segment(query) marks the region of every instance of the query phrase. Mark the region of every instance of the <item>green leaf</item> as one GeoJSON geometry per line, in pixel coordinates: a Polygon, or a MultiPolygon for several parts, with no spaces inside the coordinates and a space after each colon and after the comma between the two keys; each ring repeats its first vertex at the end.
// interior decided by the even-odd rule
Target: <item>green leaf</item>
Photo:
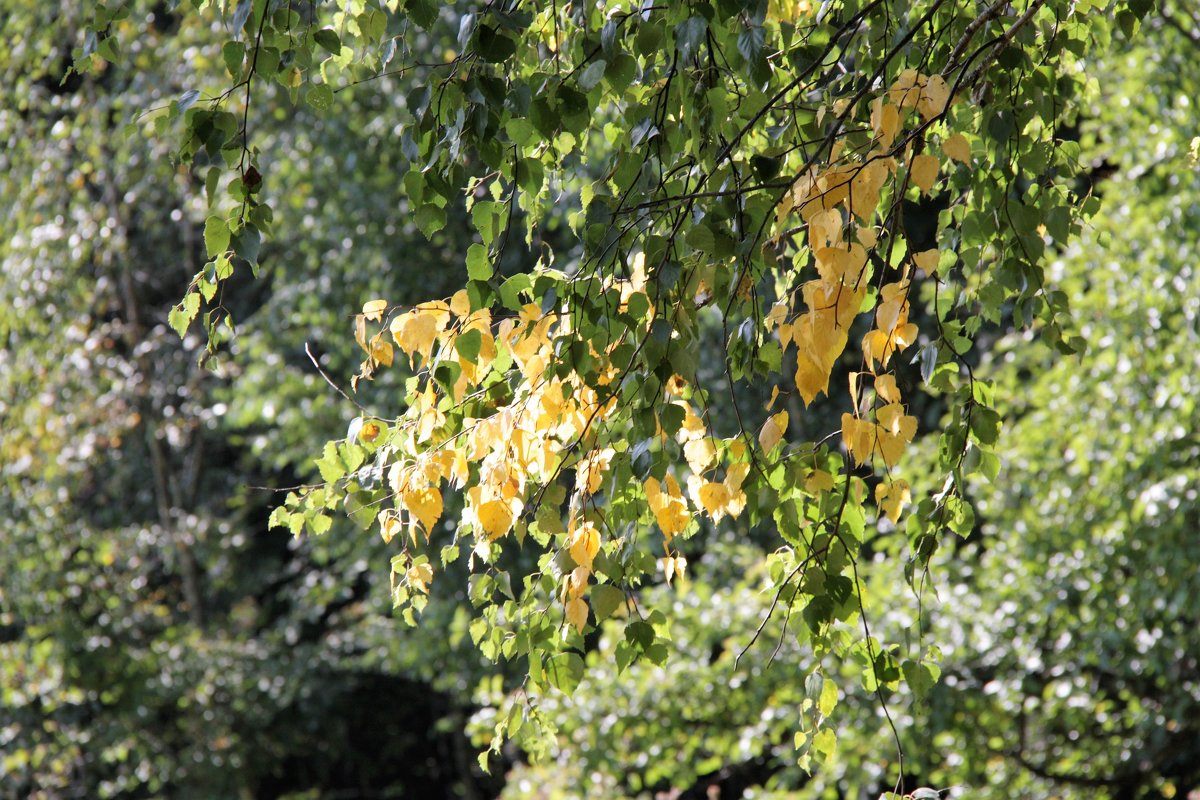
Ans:
{"type": "Polygon", "coordinates": [[[457,337],[455,340],[455,348],[461,358],[465,359],[472,364],[477,364],[482,342],[481,332],[476,329],[470,329],[457,337]]]}
{"type": "Polygon", "coordinates": [[[245,55],[245,46],[241,42],[235,41],[228,41],[222,47],[222,56],[226,67],[231,76],[236,80],[241,78],[244,69],[245,55]]]}
{"type": "Polygon", "coordinates": [[[208,258],[212,259],[226,252],[229,248],[231,232],[226,220],[216,215],[207,218],[204,229],[204,239],[208,258]]]}
{"type": "Polygon", "coordinates": [[[332,106],[333,100],[333,92],[329,84],[315,84],[310,86],[305,96],[307,103],[320,112],[327,110],[332,106]]]}
{"type": "Polygon", "coordinates": [[[345,467],[334,442],[327,442],[324,449],[323,456],[315,461],[323,480],[327,482],[333,482],[345,476],[345,467]]]}
{"type": "Polygon", "coordinates": [[[572,694],[579,684],[585,674],[585,666],[581,657],[577,653],[569,652],[555,655],[546,662],[545,669],[546,678],[551,686],[566,694],[572,694]]]}
{"type": "Polygon", "coordinates": [[[493,269],[488,257],[488,249],[482,244],[472,244],[468,250],[466,261],[468,276],[471,280],[477,280],[486,281],[492,277],[493,269]]]}
{"type": "Polygon", "coordinates": [[[195,292],[189,292],[180,304],[173,307],[168,314],[168,322],[170,326],[177,334],[182,339],[198,312],[200,303],[200,295],[195,292]]]}
{"type": "Polygon", "coordinates": [[[981,445],[988,446],[995,445],[999,437],[1001,426],[1001,419],[998,413],[992,409],[977,405],[970,410],[970,427],[972,433],[981,445]]]}
{"type": "Polygon", "coordinates": [[[625,594],[617,587],[607,584],[600,584],[593,587],[590,597],[594,614],[598,623],[611,616],[620,607],[625,603],[625,594]]]}
{"type": "Polygon", "coordinates": [[[330,29],[326,28],[315,32],[313,36],[316,43],[329,52],[334,55],[340,55],[342,46],[340,38],[336,32],[330,29]]]}
{"type": "Polygon", "coordinates": [[[607,66],[607,62],[601,58],[593,61],[579,73],[578,84],[584,91],[589,91],[597,85],[604,76],[607,66]]]}

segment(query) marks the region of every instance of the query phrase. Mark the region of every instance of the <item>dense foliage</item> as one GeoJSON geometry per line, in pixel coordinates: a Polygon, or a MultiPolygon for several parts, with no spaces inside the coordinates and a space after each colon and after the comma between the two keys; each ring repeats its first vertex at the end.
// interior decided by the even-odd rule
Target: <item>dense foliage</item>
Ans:
{"type": "Polygon", "coordinates": [[[2,111],[4,224],[2,451],[8,521],[2,591],[3,792],[14,796],[288,794],[488,796],[513,760],[508,796],[793,791],[799,796],[868,796],[932,785],[987,795],[1172,796],[1196,786],[1194,597],[1195,445],[1195,166],[1186,160],[1195,20],[1138,2],[726,2],[624,6],[351,2],[343,5],[243,2],[101,5],[81,19],[11,2],[2,111]]]}

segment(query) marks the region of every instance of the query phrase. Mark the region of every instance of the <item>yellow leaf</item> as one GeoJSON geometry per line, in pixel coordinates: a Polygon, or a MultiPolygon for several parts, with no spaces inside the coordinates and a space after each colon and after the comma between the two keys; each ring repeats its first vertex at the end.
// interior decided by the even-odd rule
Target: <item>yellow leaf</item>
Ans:
{"type": "Polygon", "coordinates": [[[815,469],[810,473],[805,480],[805,490],[811,494],[816,494],[834,489],[835,485],[834,477],[828,472],[823,470],[815,469]]]}
{"type": "Polygon", "coordinates": [[[863,338],[862,349],[870,370],[874,372],[876,361],[886,367],[894,350],[894,344],[888,334],[881,330],[875,329],[867,333],[863,338]]]}
{"type": "Polygon", "coordinates": [[[729,510],[731,494],[726,484],[709,481],[705,482],[694,477],[689,482],[689,490],[696,504],[704,509],[715,522],[719,521],[729,510]]]}
{"type": "Polygon", "coordinates": [[[616,452],[611,448],[605,448],[600,450],[593,451],[589,456],[581,461],[577,471],[577,485],[583,485],[586,489],[587,494],[594,495],[600,490],[604,476],[616,452]]]}
{"type": "Polygon", "coordinates": [[[365,303],[362,309],[362,314],[367,321],[381,321],[383,312],[386,310],[388,304],[386,300],[382,299],[376,299],[365,303]]]}
{"type": "Polygon", "coordinates": [[[913,254],[913,261],[916,266],[924,271],[927,275],[932,276],[936,275],[937,270],[940,258],[940,252],[936,249],[932,249],[913,254]]]}
{"type": "Polygon", "coordinates": [[[881,158],[874,158],[859,169],[852,181],[849,202],[851,212],[861,220],[866,220],[874,213],[879,201],[880,190],[890,175],[886,160],[881,158]]]}
{"type": "Polygon", "coordinates": [[[922,89],[921,95],[917,105],[918,111],[924,120],[929,120],[943,113],[950,99],[950,89],[947,83],[941,75],[934,75],[929,77],[922,89]]]}
{"type": "Polygon", "coordinates": [[[920,96],[920,76],[915,69],[909,68],[902,71],[889,90],[889,98],[893,104],[902,109],[915,107],[918,103],[920,96]]]}
{"type": "Polygon", "coordinates": [[[381,429],[377,422],[369,421],[362,425],[359,432],[359,438],[363,441],[368,442],[372,442],[379,436],[381,429]]]}
{"type": "Polygon", "coordinates": [[[394,511],[390,510],[385,510],[378,515],[378,520],[380,524],[380,528],[381,536],[386,543],[390,543],[400,528],[400,523],[394,511]]]}
{"type": "Polygon", "coordinates": [[[842,413],[842,425],[843,443],[847,451],[859,465],[869,460],[874,449],[874,441],[877,437],[877,426],[867,420],[860,419],[849,413],[842,413]]]}
{"type": "Polygon", "coordinates": [[[877,412],[878,424],[888,432],[903,437],[905,441],[911,441],[915,435],[917,425],[917,421],[915,417],[904,414],[903,406],[898,402],[894,402],[880,408],[877,412]]]}
{"type": "Polygon", "coordinates": [[[695,439],[707,436],[707,429],[701,417],[697,415],[691,406],[686,403],[679,403],[684,409],[685,413],[685,417],[678,435],[679,439],[683,441],[695,439]]]}
{"type": "Polygon", "coordinates": [[[764,318],[765,331],[769,333],[778,325],[785,321],[789,313],[789,308],[787,303],[781,301],[774,304],[768,313],[764,318]]]}
{"type": "Polygon", "coordinates": [[[428,536],[443,513],[443,499],[440,491],[437,487],[429,486],[424,488],[408,491],[404,496],[404,504],[411,514],[415,516],[428,536]]]}
{"type": "Polygon", "coordinates": [[[876,486],[875,492],[876,502],[879,507],[893,523],[897,522],[902,511],[903,506],[911,501],[911,492],[908,483],[902,479],[888,483],[881,483],[876,486]]]}
{"type": "Polygon", "coordinates": [[[890,433],[881,428],[877,428],[878,434],[876,438],[876,449],[882,457],[885,464],[888,468],[895,467],[903,453],[906,443],[904,439],[898,435],[890,433]]]}
{"type": "Polygon", "coordinates": [[[881,147],[886,150],[891,147],[900,126],[900,117],[898,108],[894,105],[885,102],[885,97],[879,97],[872,103],[871,124],[876,137],[879,141],[881,147]]]}
{"type": "Polygon", "coordinates": [[[876,245],[878,238],[878,233],[873,227],[858,227],[856,230],[856,237],[861,244],[867,248],[872,248],[876,245]]]}
{"type": "MultiPolygon", "coordinates": [[[[842,215],[837,209],[830,209],[814,215],[809,221],[809,241],[810,249],[815,252],[842,244],[842,238],[843,224],[842,215]]],[[[778,304],[783,306],[785,310],[787,305],[778,304]]]]}
{"type": "Polygon", "coordinates": [[[428,585],[432,579],[433,571],[431,564],[427,562],[411,565],[406,572],[406,577],[409,583],[413,588],[422,593],[428,593],[428,585]]]}
{"type": "Polygon", "coordinates": [[[938,160],[934,155],[922,154],[913,157],[910,163],[909,174],[912,181],[924,194],[928,194],[931,190],[937,177],[939,166],[938,160]]]}
{"type": "Polygon", "coordinates": [[[393,318],[390,328],[393,337],[398,346],[410,356],[410,363],[418,353],[428,362],[435,339],[445,328],[449,320],[449,308],[441,302],[426,304],[393,318]]]}
{"type": "Polygon", "coordinates": [[[679,486],[673,475],[667,475],[665,492],[657,479],[651,477],[647,479],[644,485],[649,505],[667,541],[684,530],[690,521],[691,517],[679,486]]]}
{"type": "Polygon", "coordinates": [[[773,407],[779,396],[779,388],[777,385],[772,387],[772,392],[769,400],[765,408],[766,411],[770,411],[773,407]]]}
{"type": "Polygon", "coordinates": [[[591,571],[586,568],[578,565],[572,572],[568,573],[564,580],[564,585],[565,597],[574,599],[581,597],[587,588],[591,571]]]}
{"type": "Polygon", "coordinates": [[[382,340],[381,335],[374,337],[371,341],[371,357],[373,361],[384,366],[391,366],[393,362],[393,348],[391,344],[382,340]]]}
{"type": "Polygon", "coordinates": [[[657,560],[664,573],[666,583],[670,585],[675,573],[676,566],[674,557],[667,556],[657,560]]]}
{"type": "Polygon", "coordinates": [[[585,600],[580,597],[576,597],[567,602],[565,610],[566,621],[575,628],[577,632],[582,633],[587,623],[588,615],[588,606],[585,600]]]}
{"type": "Polygon", "coordinates": [[[716,455],[715,448],[711,439],[706,437],[699,439],[694,439],[685,443],[684,448],[685,457],[692,471],[697,473],[704,472],[713,461],[716,455]]]}
{"type": "Polygon", "coordinates": [[[819,393],[825,393],[828,387],[829,373],[808,354],[803,352],[797,352],[797,369],[795,375],[795,382],[798,390],[806,406],[810,404],[819,393]]]}
{"type": "Polygon", "coordinates": [[[465,317],[469,315],[471,311],[471,307],[468,293],[464,288],[455,293],[450,300],[449,307],[454,314],[459,317],[465,317]]]}
{"type": "Polygon", "coordinates": [[[788,411],[784,410],[767,418],[758,435],[759,443],[765,453],[770,453],[781,440],[788,428],[788,411]]]}
{"type": "Polygon", "coordinates": [[[600,534],[594,524],[587,522],[580,526],[572,536],[569,551],[572,558],[577,565],[591,570],[594,558],[600,549],[600,534]]]}
{"type": "Polygon", "coordinates": [[[513,523],[513,515],[512,510],[507,501],[496,499],[482,503],[476,511],[476,516],[490,541],[505,535],[511,528],[513,523]]]}
{"type": "MultiPolygon", "coordinates": [[[[737,495],[741,492],[741,488],[749,472],[750,467],[749,463],[743,462],[738,462],[730,465],[727,470],[724,484],[728,491],[733,502],[737,502],[737,495]]],[[[740,512],[740,508],[737,512],[733,512],[734,517],[740,512]]]]}
{"type": "Polygon", "coordinates": [[[943,140],[941,145],[943,152],[949,159],[968,165],[971,163],[971,151],[970,146],[966,138],[960,133],[955,133],[943,140]]]}
{"type": "Polygon", "coordinates": [[[880,375],[875,378],[874,385],[875,390],[878,396],[887,403],[899,403],[901,397],[894,374],[889,373],[880,375]]]}

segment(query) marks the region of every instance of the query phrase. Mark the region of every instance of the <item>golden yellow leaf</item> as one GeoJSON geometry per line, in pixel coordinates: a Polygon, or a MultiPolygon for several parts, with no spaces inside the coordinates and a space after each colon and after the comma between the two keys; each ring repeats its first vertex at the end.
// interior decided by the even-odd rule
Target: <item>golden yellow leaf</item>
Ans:
{"type": "Polygon", "coordinates": [[[689,490],[695,503],[704,509],[716,523],[727,513],[731,498],[730,492],[726,484],[709,481],[704,481],[694,476],[689,482],[689,490]]]}
{"type": "Polygon", "coordinates": [[[372,421],[368,421],[363,424],[359,432],[359,438],[363,441],[368,442],[372,442],[379,436],[381,429],[378,423],[372,421]]]}
{"type": "Polygon", "coordinates": [[[899,403],[901,396],[897,384],[896,378],[894,374],[889,373],[880,375],[875,378],[874,385],[875,390],[880,399],[887,403],[899,403]]]}
{"type": "Polygon", "coordinates": [[[385,310],[388,304],[386,300],[382,299],[375,299],[364,304],[362,310],[362,314],[367,321],[380,321],[385,310]]]}
{"type": "Polygon", "coordinates": [[[881,428],[877,428],[876,445],[875,449],[881,456],[885,464],[889,469],[896,466],[904,451],[906,442],[900,436],[888,432],[881,428]]]}
{"type": "Polygon", "coordinates": [[[715,446],[710,438],[706,437],[687,441],[684,446],[684,454],[689,467],[693,472],[700,473],[707,469],[716,457],[715,446]]]}
{"type": "Polygon", "coordinates": [[[381,536],[386,543],[390,543],[400,528],[400,523],[395,512],[391,509],[380,512],[377,518],[380,524],[380,530],[381,536]]]}
{"type": "Polygon", "coordinates": [[[429,360],[434,341],[445,324],[438,313],[413,310],[393,318],[390,329],[396,344],[409,355],[411,364],[416,355],[421,355],[423,359],[429,360]]]}
{"type": "Polygon", "coordinates": [[[872,216],[879,202],[880,190],[889,177],[888,161],[882,158],[875,157],[859,169],[852,180],[849,201],[850,209],[853,214],[861,220],[867,220],[872,216]]]}
{"type": "Polygon", "coordinates": [[[758,439],[760,445],[765,453],[770,453],[782,439],[788,427],[789,418],[788,411],[784,410],[767,418],[759,432],[758,439]]]}
{"type": "Polygon", "coordinates": [[[896,346],[887,333],[876,328],[865,335],[862,344],[862,351],[867,362],[868,367],[873,373],[877,362],[885,368],[896,346]]]}
{"type": "Polygon", "coordinates": [[[909,167],[910,178],[915,185],[919,187],[924,194],[928,194],[931,190],[937,177],[939,166],[938,158],[929,154],[921,154],[912,158],[909,167]]]}
{"type": "Polygon", "coordinates": [[[391,344],[382,340],[382,334],[375,336],[371,341],[371,357],[373,361],[384,366],[390,367],[393,362],[393,348],[391,344]]]}
{"type": "Polygon", "coordinates": [[[877,418],[879,425],[887,432],[901,436],[906,442],[912,440],[916,432],[917,422],[916,418],[905,414],[903,406],[898,402],[893,402],[878,409],[877,418]]]}
{"type": "Polygon", "coordinates": [[[829,210],[814,214],[808,223],[809,243],[810,249],[815,252],[819,251],[825,248],[842,244],[843,221],[841,212],[836,209],[829,210]]]}
{"type": "Polygon", "coordinates": [[[677,436],[683,441],[695,439],[707,436],[707,429],[701,417],[697,415],[691,406],[686,403],[678,403],[685,409],[685,416],[680,430],[677,436]]]}
{"type": "Polygon", "coordinates": [[[896,327],[893,332],[893,338],[896,349],[903,350],[916,341],[919,333],[918,327],[913,323],[906,323],[896,327]]]}
{"type": "Polygon", "coordinates": [[[467,317],[471,312],[471,306],[468,292],[464,289],[455,292],[450,301],[449,307],[453,314],[459,317],[467,317]]]}
{"type": "Polygon", "coordinates": [[[443,500],[440,490],[432,485],[418,489],[411,490],[403,495],[404,504],[411,514],[415,516],[428,536],[443,513],[443,500]]]}
{"type": "Polygon", "coordinates": [[[594,524],[587,522],[577,528],[572,536],[569,549],[570,555],[577,565],[591,570],[594,558],[600,548],[600,534],[594,524]]]}
{"type": "Polygon", "coordinates": [[[874,449],[874,443],[877,427],[869,421],[858,418],[849,413],[842,413],[842,425],[843,443],[847,451],[859,465],[869,460],[874,449]]]}
{"type": "Polygon", "coordinates": [[[789,308],[786,302],[781,301],[774,304],[769,312],[764,318],[765,331],[769,333],[778,325],[785,321],[789,313],[789,308]]]}
{"type": "Polygon", "coordinates": [[[909,68],[902,71],[889,90],[888,97],[892,103],[902,109],[915,107],[919,101],[921,77],[915,69],[909,68]]]}
{"type": "Polygon", "coordinates": [[[577,470],[577,484],[585,486],[587,494],[594,495],[599,491],[602,485],[604,476],[608,469],[615,452],[612,448],[604,448],[593,452],[581,461],[577,470]]]}
{"type": "Polygon", "coordinates": [[[675,573],[676,566],[674,557],[666,556],[658,560],[659,567],[663,570],[666,583],[670,585],[675,573]]]}
{"type": "Polygon", "coordinates": [[[890,148],[900,127],[900,118],[899,109],[894,105],[886,102],[884,97],[879,97],[872,103],[871,124],[874,133],[880,144],[881,148],[886,149],[890,148]]]}
{"type": "Polygon", "coordinates": [[[890,482],[878,484],[875,489],[876,504],[893,523],[897,522],[904,506],[911,501],[911,492],[908,483],[902,480],[898,480],[890,482]]]}
{"type": "Polygon", "coordinates": [[[667,475],[665,481],[665,492],[657,479],[651,477],[647,479],[644,485],[649,505],[667,541],[684,530],[690,521],[691,517],[677,481],[672,475],[667,475]]]}
{"type": "Polygon", "coordinates": [[[483,530],[489,540],[493,540],[506,534],[511,528],[514,520],[512,510],[507,501],[495,499],[483,503],[476,509],[476,516],[483,530]]]}
{"type": "Polygon", "coordinates": [[[966,138],[960,133],[955,133],[944,139],[941,144],[943,152],[948,158],[967,165],[971,164],[971,148],[966,138]]]}
{"type": "Polygon", "coordinates": [[[932,276],[936,275],[941,253],[936,249],[931,249],[913,254],[913,261],[916,266],[924,271],[927,275],[932,276]]]}
{"type": "Polygon", "coordinates": [[[409,583],[413,588],[422,593],[428,593],[428,585],[432,579],[433,571],[431,564],[424,562],[409,567],[406,572],[406,577],[409,583]]]}
{"type": "Polygon", "coordinates": [[[582,566],[578,566],[564,577],[564,591],[565,597],[572,598],[579,598],[587,589],[588,581],[592,571],[582,566]]]}
{"type": "Polygon", "coordinates": [[[922,88],[921,95],[917,105],[918,111],[924,120],[929,120],[943,113],[950,99],[950,87],[941,75],[934,75],[929,77],[922,88]]]}
{"type": "Polygon", "coordinates": [[[577,632],[582,633],[587,623],[588,615],[588,606],[585,600],[579,596],[568,601],[565,608],[565,614],[567,622],[575,628],[577,632]]]}
{"type": "Polygon", "coordinates": [[[805,480],[805,490],[811,494],[816,494],[827,491],[833,490],[835,486],[834,476],[825,470],[813,469],[805,480]]]}

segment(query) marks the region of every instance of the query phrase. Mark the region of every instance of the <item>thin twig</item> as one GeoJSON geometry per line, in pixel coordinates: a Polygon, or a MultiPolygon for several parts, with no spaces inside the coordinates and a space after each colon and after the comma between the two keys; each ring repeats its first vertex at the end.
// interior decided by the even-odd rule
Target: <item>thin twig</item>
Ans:
{"type": "Polygon", "coordinates": [[[309,343],[305,342],[305,351],[314,366],[326,383],[348,401],[354,405],[362,412],[368,413],[366,409],[359,403],[351,397],[332,380],[319,363],[317,359],[311,351],[309,343]]]}

